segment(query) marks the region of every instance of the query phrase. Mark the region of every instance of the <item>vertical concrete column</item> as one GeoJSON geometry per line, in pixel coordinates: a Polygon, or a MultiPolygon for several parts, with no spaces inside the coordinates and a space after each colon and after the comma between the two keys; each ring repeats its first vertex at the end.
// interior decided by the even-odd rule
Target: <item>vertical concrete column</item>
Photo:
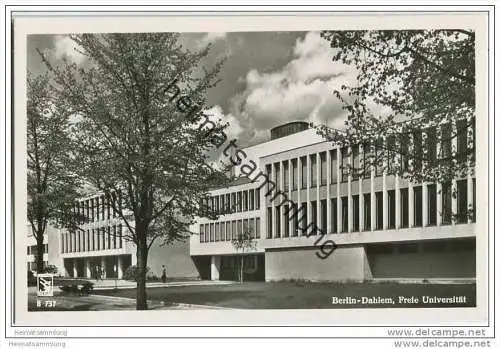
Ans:
{"type": "Polygon", "coordinates": [[[412,183],[410,182],[408,186],[408,215],[409,213],[408,222],[409,223],[408,225],[410,228],[414,226],[414,191],[412,183]]]}
{"type": "Polygon", "coordinates": [[[395,178],[395,222],[396,226],[395,227],[396,229],[400,229],[401,225],[401,205],[400,184],[400,177],[396,175],[395,178]]]}
{"type": "Polygon", "coordinates": [[[118,255],[120,256],[117,256],[117,277],[118,279],[122,279],[123,277],[123,265],[122,256],[118,255]]]}
{"type": "Polygon", "coordinates": [[[316,217],[317,227],[321,228],[321,224],[322,218],[320,194],[321,176],[321,162],[320,153],[316,153],[316,170],[317,168],[316,175],[316,217]]]}
{"type": "MultiPolygon", "coordinates": [[[[309,154],[307,154],[306,159],[306,164],[307,164],[306,168],[307,182],[306,189],[307,220],[307,224],[306,229],[312,220],[312,207],[310,199],[310,191],[312,190],[311,181],[312,181],[311,176],[311,158],[309,154]]],[[[304,234],[308,234],[307,230],[304,230],[304,234]]]]}
{"type": "Polygon", "coordinates": [[[220,256],[211,256],[210,258],[211,276],[211,280],[219,280],[220,274],[220,266],[221,260],[220,256]]]}
{"type": "MultiPolygon", "coordinates": [[[[289,159],[287,160],[288,164],[288,192],[287,190],[288,199],[294,202],[296,201],[292,199],[292,193],[293,183],[292,178],[293,180],[292,173],[293,169],[292,168],[292,161],[293,160],[289,159]]],[[[290,236],[293,236],[293,222],[292,215],[289,213],[286,217],[288,221],[286,223],[289,227],[290,236]]],[[[294,211],[290,211],[291,207],[290,207],[288,212],[292,212],[294,211]]]]}
{"type": "Polygon", "coordinates": [[[326,167],[327,165],[326,174],[326,192],[327,190],[326,199],[326,204],[327,210],[326,208],[327,220],[327,232],[324,233],[332,233],[331,224],[332,219],[331,210],[331,157],[331,153],[329,149],[326,152],[326,167]]]}
{"type": "Polygon", "coordinates": [[[336,171],[337,169],[337,188],[336,192],[337,204],[337,231],[339,234],[342,230],[341,198],[340,197],[340,186],[342,177],[340,171],[340,164],[342,160],[341,153],[341,149],[338,145],[336,148],[337,158],[336,171]]]}
{"type": "Polygon", "coordinates": [[[422,186],[422,223],[423,227],[428,226],[429,222],[428,217],[428,190],[427,183],[423,181],[422,186]]]}
{"type": "Polygon", "coordinates": [[[351,171],[349,171],[347,186],[347,195],[348,211],[347,209],[348,215],[348,233],[351,233],[353,229],[353,214],[352,193],[351,187],[352,183],[352,168],[354,167],[353,158],[353,151],[351,147],[349,147],[347,151],[348,157],[348,164],[351,168],[351,171]]]}
{"type": "Polygon", "coordinates": [[[85,266],[85,276],[86,278],[90,278],[92,277],[91,273],[90,262],[89,258],[85,258],[84,260],[85,266]]]}

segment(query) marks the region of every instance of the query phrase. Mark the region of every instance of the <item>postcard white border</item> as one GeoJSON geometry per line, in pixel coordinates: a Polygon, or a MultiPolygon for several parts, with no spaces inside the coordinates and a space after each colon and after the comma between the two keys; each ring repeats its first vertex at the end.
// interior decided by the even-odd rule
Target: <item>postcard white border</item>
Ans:
{"type": "MultiPolygon", "coordinates": [[[[17,235],[15,243],[15,263],[18,267],[16,274],[16,325],[25,326],[124,326],[192,326],[196,325],[223,326],[291,326],[287,328],[267,328],[245,327],[244,332],[250,336],[294,336],[293,326],[413,326],[487,326],[488,314],[487,294],[489,289],[492,302],[492,287],[487,274],[488,258],[494,249],[488,243],[488,229],[489,213],[492,207],[488,207],[488,145],[492,144],[492,131],[488,134],[488,66],[488,13],[383,13],[379,10],[377,14],[364,12],[330,15],[309,13],[292,15],[277,14],[256,15],[235,14],[211,15],[204,13],[197,16],[191,14],[149,14],[144,17],[114,15],[110,17],[102,15],[89,17],[85,15],[66,17],[61,14],[57,16],[38,17],[20,16],[14,18],[15,75],[14,94],[19,97],[14,100],[14,136],[13,140],[15,153],[15,226],[23,229],[17,235]],[[489,144],[485,141],[477,143],[477,224],[477,308],[431,309],[390,309],[274,310],[203,310],[175,311],[53,312],[35,313],[27,311],[27,294],[20,291],[26,289],[25,256],[25,237],[26,197],[25,193],[26,109],[26,34],[50,34],[76,32],[142,32],[165,31],[194,32],[318,30],[325,29],[410,29],[434,27],[446,28],[467,27],[476,30],[476,73],[477,127],[479,140],[489,140],[489,144]]],[[[183,327],[157,332],[154,328],[141,329],[143,335],[152,335],[161,332],[161,336],[231,335],[229,329],[211,327],[194,329],[183,327]]],[[[331,336],[339,329],[344,336],[360,336],[359,330],[354,327],[331,328],[309,327],[299,332],[318,337],[331,336]]],[[[133,335],[134,331],[112,327],[98,330],[104,336],[122,336],[133,335]]],[[[382,335],[382,328],[369,327],[363,330],[363,335],[382,335]]],[[[73,328],[72,333],[89,334],[86,328],[73,328]]],[[[12,296],[7,288],[7,299],[12,296]]]]}

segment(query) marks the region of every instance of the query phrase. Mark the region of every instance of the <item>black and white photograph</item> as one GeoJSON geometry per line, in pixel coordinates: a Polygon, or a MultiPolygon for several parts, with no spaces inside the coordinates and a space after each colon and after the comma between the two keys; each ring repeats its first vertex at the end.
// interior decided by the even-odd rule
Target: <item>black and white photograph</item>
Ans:
{"type": "MultiPolygon", "coordinates": [[[[377,16],[350,15],[359,22],[351,26],[346,14],[333,14],[316,26],[312,16],[295,26],[273,24],[269,18],[194,17],[193,26],[168,24],[161,31],[162,18],[129,18],[119,26],[118,16],[105,25],[78,24],[56,28],[57,21],[21,37],[22,51],[14,51],[15,64],[24,60],[22,74],[15,76],[23,94],[16,94],[14,125],[23,145],[16,149],[15,186],[15,294],[24,318],[67,320],[70,313],[96,321],[141,316],[176,322],[177,315],[186,319],[201,311],[209,319],[214,314],[258,314],[264,310],[290,322],[331,324],[313,317],[316,311],[324,316],[356,311],[358,323],[378,324],[381,310],[388,321],[418,313],[420,323],[430,323],[442,315],[473,322],[487,318],[489,238],[488,122],[487,69],[487,33],[481,15],[439,17],[413,23],[396,18],[397,25],[374,25],[377,16]],[[248,24],[262,19],[262,26],[248,24]]],[[[332,315],[332,323],[342,323],[342,316],[332,315]]],[[[251,324],[241,315],[239,325],[251,324]]]]}

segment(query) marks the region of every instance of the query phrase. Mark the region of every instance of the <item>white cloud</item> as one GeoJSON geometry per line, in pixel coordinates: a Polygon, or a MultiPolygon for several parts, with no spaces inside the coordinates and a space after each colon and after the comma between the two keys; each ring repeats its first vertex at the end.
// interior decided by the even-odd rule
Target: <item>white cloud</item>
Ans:
{"type": "Polygon", "coordinates": [[[232,107],[240,116],[240,124],[246,131],[242,133],[247,136],[250,143],[255,143],[255,138],[276,125],[294,120],[301,120],[326,124],[333,127],[342,127],[345,115],[340,102],[333,94],[334,89],[340,90],[342,84],[351,85],[356,81],[356,75],[353,68],[331,60],[335,52],[331,49],[328,42],[320,37],[319,32],[310,32],[302,39],[298,39],[294,48],[294,58],[281,69],[271,72],[260,72],[254,69],[250,70],[245,77],[241,79],[247,85],[244,92],[232,100],[232,107]]]}
{"type": "Polygon", "coordinates": [[[83,62],[86,58],[86,57],[77,51],[77,45],[67,35],[61,35],[56,37],[54,44],[55,46],[55,57],[59,59],[63,58],[65,56],[75,63],[79,64],[83,62]]]}

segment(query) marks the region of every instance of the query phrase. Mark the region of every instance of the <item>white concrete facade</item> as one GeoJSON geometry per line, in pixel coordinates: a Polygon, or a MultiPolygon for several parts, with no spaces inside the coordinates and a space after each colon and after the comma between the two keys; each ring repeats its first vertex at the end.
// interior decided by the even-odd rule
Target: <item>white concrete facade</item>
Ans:
{"type": "MultiPolygon", "coordinates": [[[[236,210],[223,214],[216,220],[199,219],[193,227],[194,234],[190,240],[190,252],[193,257],[206,256],[213,262],[215,256],[233,256],[244,252],[235,250],[230,241],[232,236],[240,232],[238,225],[248,219],[249,224],[259,222],[258,236],[254,235],[257,247],[249,253],[265,255],[265,280],[296,278],[320,280],[365,279],[390,275],[388,268],[391,259],[400,265],[407,258],[409,271],[418,268],[410,263],[420,263],[428,258],[439,264],[439,255],[443,258],[443,269],[434,276],[430,267],[422,277],[460,276],[460,270],[453,270],[454,266],[460,266],[469,277],[475,277],[475,217],[464,212],[475,206],[475,181],[472,169],[465,178],[452,178],[449,183],[411,183],[400,177],[388,175],[373,168],[359,177],[342,171],[342,165],[354,165],[363,154],[363,147],[353,154],[352,149],[346,151],[325,141],[311,129],[242,150],[249,155],[234,169],[237,174],[250,158],[258,164],[258,170],[247,176],[248,180],[241,184],[214,190],[210,193],[217,203],[225,202],[228,194],[232,206],[232,193],[258,191],[260,200],[258,209],[236,210]],[[314,255],[319,246],[315,242],[320,236],[308,236],[297,228],[295,221],[283,215],[285,204],[293,203],[299,208],[304,205],[307,224],[313,222],[325,235],[322,241],[331,240],[340,248],[324,261],[314,255]],[[267,196],[268,188],[256,174],[262,170],[276,185],[267,196]],[[225,229],[225,238],[216,239],[217,225],[225,229]],[[379,246],[390,246],[394,249],[380,255],[379,246]],[[232,222],[236,222],[236,232],[232,222]],[[462,264],[465,258],[467,266],[462,264]]],[[[404,277],[404,262],[400,271],[393,270],[394,277],[404,277]]],[[[218,269],[217,278],[223,272],[218,269]]]]}

